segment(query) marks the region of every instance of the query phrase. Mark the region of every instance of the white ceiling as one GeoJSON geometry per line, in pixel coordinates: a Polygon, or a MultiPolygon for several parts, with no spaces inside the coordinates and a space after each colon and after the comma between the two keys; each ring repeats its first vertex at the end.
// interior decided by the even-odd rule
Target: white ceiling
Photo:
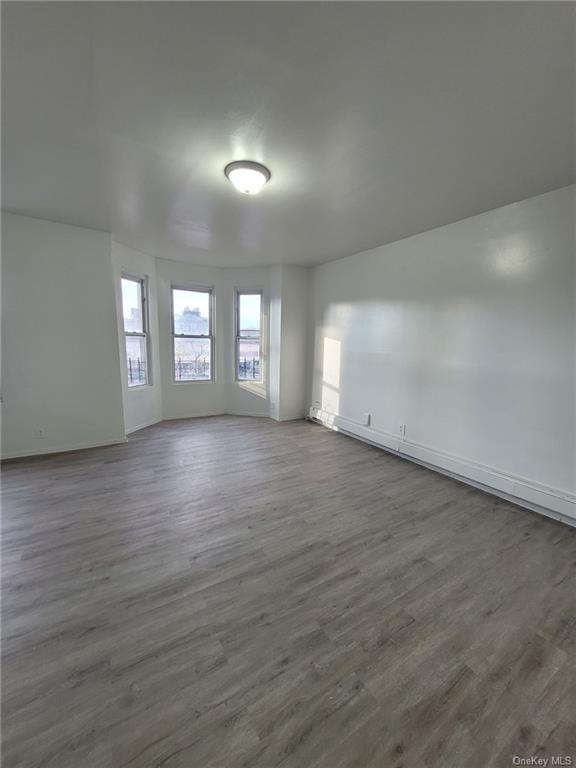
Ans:
{"type": "Polygon", "coordinates": [[[3,8],[3,208],[20,213],[110,231],[123,243],[157,256],[220,266],[283,263],[312,264],[338,258],[574,182],[575,6],[571,3],[325,3],[4,3],[3,8]],[[258,198],[237,194],[222,173],[227,162],[241,159],[260,160],[271,169],[272,179],[258,198]]]}

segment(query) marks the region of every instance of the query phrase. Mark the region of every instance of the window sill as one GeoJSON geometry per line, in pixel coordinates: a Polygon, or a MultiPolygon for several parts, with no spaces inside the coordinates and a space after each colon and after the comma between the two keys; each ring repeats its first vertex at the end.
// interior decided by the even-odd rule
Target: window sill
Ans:
{"type": "Polygon", "coordinates": [[[216,383],[214,379],[197,379],[195,380],[186,380],[178,381],[172,380],[171,383],[172,385],[177,386],[195,384],[212,384],[216,383]]]}
{"type": "Polygon", "coordinates": [[[264,381],[244,380],[236,379],[234,383],[241,389],[254,395],[256,395],[262,398],[267,398],[268,394],[266,385],[264,381]]]}

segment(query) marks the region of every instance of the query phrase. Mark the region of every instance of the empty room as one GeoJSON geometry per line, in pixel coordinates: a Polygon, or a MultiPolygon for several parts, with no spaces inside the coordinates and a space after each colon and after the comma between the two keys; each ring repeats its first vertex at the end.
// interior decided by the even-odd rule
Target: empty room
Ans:
{"type": "Polygon", "coordinates": [[[574,2],[8,2],[2,2],[2,341],[1,345],[2,615],[2,768],[486,768],[576,766],[576,8],[574,2]]]}

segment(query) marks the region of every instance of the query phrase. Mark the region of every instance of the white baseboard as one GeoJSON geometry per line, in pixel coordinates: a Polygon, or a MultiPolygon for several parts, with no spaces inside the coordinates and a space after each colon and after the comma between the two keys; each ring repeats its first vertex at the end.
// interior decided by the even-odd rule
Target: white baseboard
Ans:
{"type": "Polygon", "coordinates": [[[284,415],[276,420],[280,422],[285,422],[296,421],[304,419],[306,415],[305,412],[299,411],[288,415],[284,415]]]}
{"type": "Polygon", "coordinates": [[[180,415],[163,415],[161,421],[184,420],[186,419],[203,418],[226,415],[224,411],[219,410],[217,411],[209,411],[197,413],[188,413],[180,415]]]}
{"type": "Polygon", "coordinates": [[[180,416],[165,416],[160,421],[183,420],[188,419],[203,418],[227,415],[258,418],[270,418],[270,415],[268,411],[264,411],[260,412],[256,411],[226,410],[227,411],[208,412],[193,414],[188,414],[180,416]]]}
{"type": "Polygon", "coordinates": [[[30,449],[25,451],[9,452],[2,455],[2,461],[7,460],[39,456],[45,456],[60,453],[74,452],[75,451],[121,444],[127,442],[126,437],[107,441],[78,443],[55,447],[43,447],[36,449],[30,449]]]}
{"type": "Polygon", "coordinates": [[[136,426],[126,430],[126,435],[132,434],[140,430],[154,425],[161,422],[163,418],[155,418],[142,423],[136,426]]]}
{"type": "Polygon", "coordinates": [[[547,486],[527,478],[511,475],[496,468],[484,465],[402,437],[371,427],[366,427],[351,419],[330,413],[317,408],[311,408],[309,414],[311,418],[332,429],[360,439],[422,465],[467,483],[532,510],[569,524],[576,525],[576,495],[568,491],[547,486]]]}

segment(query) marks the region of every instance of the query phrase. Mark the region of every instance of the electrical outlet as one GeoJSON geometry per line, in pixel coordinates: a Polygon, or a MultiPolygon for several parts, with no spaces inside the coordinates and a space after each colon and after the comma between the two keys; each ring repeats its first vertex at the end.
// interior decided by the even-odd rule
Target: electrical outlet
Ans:
{"type": "Polygon", "coordinates": [[[406,424],[400,424],[399,429],[399,434],[403,437],[405,437],[406,433],[406,424]]]}
{"type": "Polygon", "coordinates": [[[369,413],[364,413],[362,416],[362,426],[369,426],[371,421],[371,414],[369,413]]]}
{"type": "Polygon", "coordinates": [[[41,439],[45,438],[46,432],[44,428],[35,428],[34,431],[34,437],[41,439]]]}

